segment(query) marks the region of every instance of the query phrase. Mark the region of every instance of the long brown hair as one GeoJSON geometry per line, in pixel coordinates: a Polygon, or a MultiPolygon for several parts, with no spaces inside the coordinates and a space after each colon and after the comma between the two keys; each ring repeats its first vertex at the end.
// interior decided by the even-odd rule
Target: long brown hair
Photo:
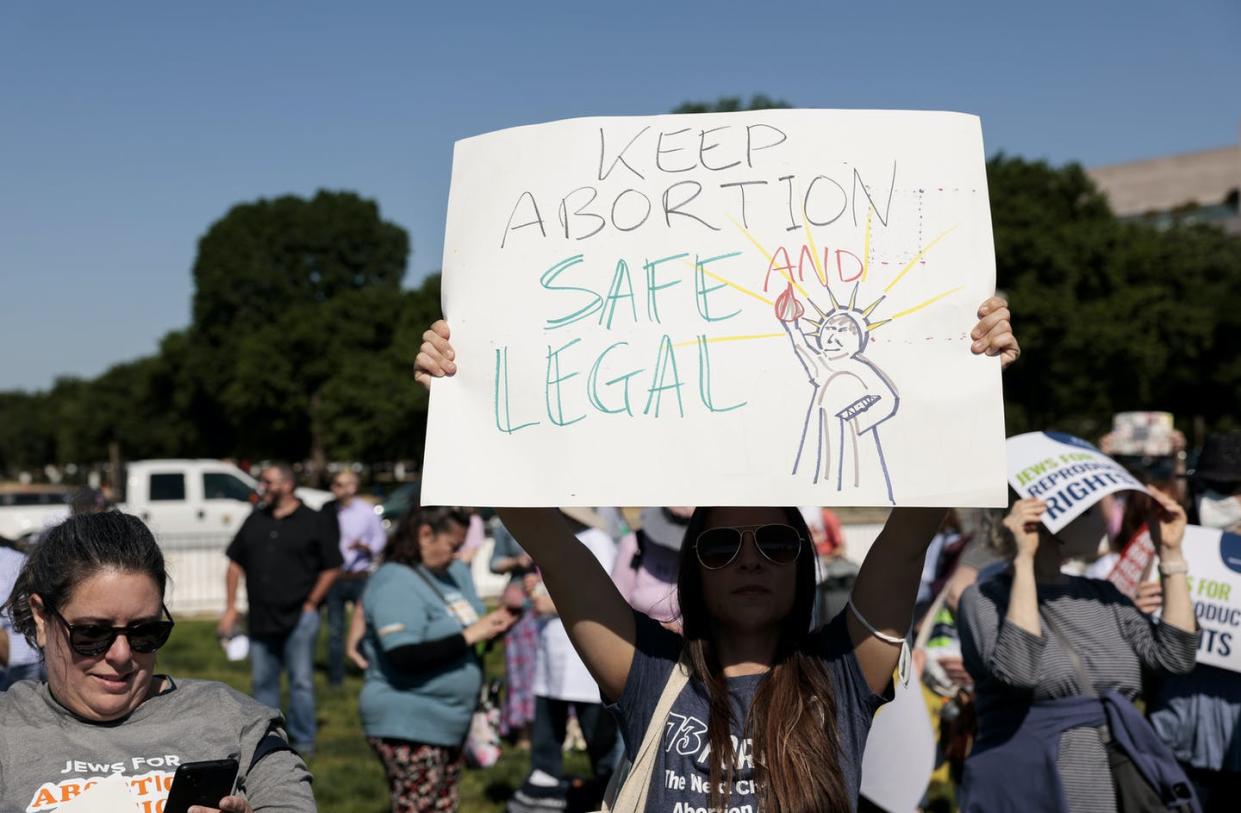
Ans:
{"type": "MultiPolygon", "coordinates": [[[[758,808],[766,813],[827,813],[851,808],[840,763],[840,744],[834,688],[818,657],[808,650],[815,600],[815,564],[809,529],[798,509],[784,507],[785,521],[802,535],[803,542],[796,565],[794,605],[782,621],[777,650],[770,669],[759,683],[743,726],[743,735],[751,738],[758,808]]],[[[677,585],[685,645],[692,677],[705,688],[709,705],[708,736],[710,751],[710,809],[724,811],[733,785],[736,757],[731,731],[733,713],[726,680],[717,653],[695,548],[697,537],[706,526],[709,508],[697,508],[690,521],[681,550],[677,585]]]]}

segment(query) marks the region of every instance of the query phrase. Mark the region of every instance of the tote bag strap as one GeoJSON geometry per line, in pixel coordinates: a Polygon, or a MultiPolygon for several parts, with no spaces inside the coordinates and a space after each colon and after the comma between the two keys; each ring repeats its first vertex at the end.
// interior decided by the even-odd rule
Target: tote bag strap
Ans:
{"type": "Polygon", "coordinates": [[[683,651],[663,688],[635,758],[615,798],[610,804],[606,797],[601,811],[612,813],[642,813],[645,808],[662,734],[669,714],[676,699],[689,681],[689,667],[683,651]]]}
{"type": "Polygon", "coordinates": [[[435,584],[433,579],[424,571],[421,565],[413,566],[414,571],[438,597],[444,604],[450,615],[464,628],[469,626],[459,614],[442,590],[435,584]]]}

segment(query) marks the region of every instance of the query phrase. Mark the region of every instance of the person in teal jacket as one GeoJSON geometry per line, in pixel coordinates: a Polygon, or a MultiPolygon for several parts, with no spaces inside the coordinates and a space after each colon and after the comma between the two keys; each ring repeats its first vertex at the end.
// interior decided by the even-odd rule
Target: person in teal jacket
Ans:
{"type": "Polygon", "coordinates": [[[463,540],[469,519],[452,508],[413,508],[403,517],[384,555],[384,562],[369,581],[362,600],[367,628],[362,650],[368,663],[359,702],[364,732],[386,771],[394,812],[456,809],[463,756],[462,746],[479,699],[483,672],[473,646],[503,634],[517,617],[505,608],[486,615],[467,567],[452,556],[463,540]]]}

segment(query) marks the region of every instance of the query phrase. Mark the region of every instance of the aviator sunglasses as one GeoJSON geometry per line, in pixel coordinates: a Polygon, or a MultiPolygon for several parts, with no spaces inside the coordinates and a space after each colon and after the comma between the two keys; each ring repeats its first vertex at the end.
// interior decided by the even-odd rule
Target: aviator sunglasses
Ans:
{"type": "Polygon", "coordinates": [[[137,653],[148,654],[156,651],[166,643],[174,626],[174,622],[166,606],[161,603],[161,608],[168,620],[142,622],[121,627],[115,627],[96,623],[70,624],[58,610],[49,608],[51,612],[69,630],[69,642],[72,649],[80,656],[95,657],[103,654],[109,650],[119,635],[125,635],[130,648],[137,653]]]}
{"type": "Polygon", "coordinates": [[[784,565],[795,561],[801,549],[802,539],[797,529],[787,524],[765,524],[759,525],[719,527],[706,530],[698,535],[695,545],[696,555],[702,567],[711,570],[721,569],[732,563],[738,555],[747,532],[753,535],[755,545],[761,555],[773,564],[784,565]]]}

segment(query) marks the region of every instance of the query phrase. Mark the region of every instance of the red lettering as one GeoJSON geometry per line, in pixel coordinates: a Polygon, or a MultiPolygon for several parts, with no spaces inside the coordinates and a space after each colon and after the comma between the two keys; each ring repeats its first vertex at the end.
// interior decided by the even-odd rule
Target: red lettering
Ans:
{"type": "Polygon", "coordinates": [[[863,263],[861,259],[854,254],[846,250],[838,249],[836,252],[836,262],[840,281],[845,283],[852,282],[860,278],[863,270],[863,263]],[[843,267],[845,263],[843,259],[843,255],[849,256],[856,265],[855,273],[847,277],[843,267]]]}
{"type": "Polygon", "coordinates": [[[821,284],[826,285],[826,272],[821,273],[817,264],[816,259],[807,245],[803,244],[799,257],[798,264],[798,275],[801,280],[805,280],[805,265],[808,261],[812,271],[821,284]]]}
{"type": "Polygon", "coordinates": [[[764,283],[763,291],[767,293],[771,275],[773,271],[780,271],[782,280],[791,280],[793,271],[792,265],[787,250],[781,245],[773,255],[770,263],[764,283]],[[783,265],[776,264],[783,257],[783,265]]]}

